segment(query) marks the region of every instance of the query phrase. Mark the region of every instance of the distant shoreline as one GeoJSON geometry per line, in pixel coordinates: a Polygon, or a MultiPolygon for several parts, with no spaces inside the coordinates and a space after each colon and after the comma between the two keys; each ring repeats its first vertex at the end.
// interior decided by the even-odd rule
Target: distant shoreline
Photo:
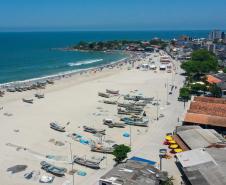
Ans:
{"type": "Polygon", "coordinates": [[[129,53],[127,53],[128,55],[128,57],[123,58],[119,60],[111,62],[111,63],[100,65],[95,67],[91,67],[86,69],[81,69],[69,71],[61,72],[56,74],[50,75],[34,78],[17,81],[13,81],[4,83],[0,83],[0,88],[7,88],[20,86],[25,85],[29,85],[33,83],[42,82],[42,81],[51,80],[56,81],[54,80],[59,80],[62,78],[73,76],[79,73],[83,73],[91,71],[100,69],[101,68],[105,68],[122,63],[124,63],[128,60],[132,58],[130,56],[129,58],[129,53]]]}

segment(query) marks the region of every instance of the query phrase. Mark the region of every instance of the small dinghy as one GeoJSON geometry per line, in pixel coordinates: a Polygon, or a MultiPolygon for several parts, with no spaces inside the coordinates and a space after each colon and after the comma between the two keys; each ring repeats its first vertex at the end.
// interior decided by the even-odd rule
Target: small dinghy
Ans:
{"type": "Polygon", "coordinates": [[[57,123],[56,122],[52,122],[51,124],[50,122],[50,128],[51,128],[57,131],[61,132],[65,132],[65,127],[61,126],[57,123]]]}
{"type": "Polygon", "coordinates": [[[23,102],[33,104],[33,99],[27,99],[23,98],[22,100],[23,102]]]}

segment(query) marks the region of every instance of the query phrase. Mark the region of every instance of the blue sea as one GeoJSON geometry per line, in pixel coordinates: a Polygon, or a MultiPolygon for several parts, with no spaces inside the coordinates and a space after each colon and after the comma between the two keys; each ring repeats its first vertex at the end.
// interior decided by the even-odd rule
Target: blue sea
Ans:
{"type": "Polygon", "coordinates": [[[195,38],[207,37],[209,31],[127,31],[119,32],[107,31],[105,32],[91,31],[85,32],[0,32],[0,84],[15,81],[20,81],[52,75],[58,74],[64,72],[80,70],[110,63],[126,57],[123,53],[86,52],[53,50],[52,48],[63,48],[72,46],[80,41],[99,41],[123,39],[132,40],[149,40],[155,37],[158,37],[164,39],[170,39],[177,38],[181,35],[185,34],[195,38]]]}

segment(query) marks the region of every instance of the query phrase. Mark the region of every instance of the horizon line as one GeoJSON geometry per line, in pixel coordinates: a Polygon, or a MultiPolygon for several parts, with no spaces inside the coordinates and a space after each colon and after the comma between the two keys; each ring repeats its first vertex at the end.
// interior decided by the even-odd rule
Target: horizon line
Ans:
{"type": "Polygon", "coordinates": [[[44,32],[142,32],[167,31],[205,31],[218,30],[225,31],[226,29],[220,29],[216,28],[210,29],[212,28],[206,29],[127,29],[129,30],[125,29],[88,29],[90,30],[84,29],[49,29],[41,29],[43,28],[37,29],[30,28],[28,29],[17,29],[19,28],[14,29],[4,28],[5,29],[0,28],[0,33],[9,32],[44,32]]]}

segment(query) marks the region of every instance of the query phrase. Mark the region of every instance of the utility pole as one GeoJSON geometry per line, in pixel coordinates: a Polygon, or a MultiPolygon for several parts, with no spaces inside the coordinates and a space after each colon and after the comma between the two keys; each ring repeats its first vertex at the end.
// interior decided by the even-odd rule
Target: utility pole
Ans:
{"type": "Polygon", "coordinates": [[[130,144],[129,144],[131,148],[132,144],[132,132],[131,123],[130,125],[130,144]]]}
{"type": "Polygon", "coordinates": [[[156,108],[157,106],[156,118],[157,122],[159,119],[159,115],[158,117],[159,111],[159,106],[158,93],[157,94],[157,104],[156,108]]]}
{"type": "Polygon", "coordinates": [[[73,155],[71,145],[71,143],[69,143],[70,147],[71,163],[72,164],[71,168],[73,180],[73,185],[74,185],[74,169],[73,165],[74,165],[73,159],[73,155]]]}
{"type": "Polygon", "coordinates": [[[167,78],[166,89],[167,90],[166,93],[167,93],[166,96],[166,105],[168,105],[168,80],[167,78]]]}

